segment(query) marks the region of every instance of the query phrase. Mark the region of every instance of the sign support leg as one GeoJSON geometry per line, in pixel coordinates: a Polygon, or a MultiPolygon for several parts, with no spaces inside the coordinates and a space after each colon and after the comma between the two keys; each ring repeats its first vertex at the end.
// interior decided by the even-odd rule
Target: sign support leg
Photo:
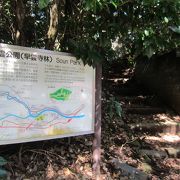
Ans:
{"type": "Polygon", "coordinates": [[[101,80],[102,74],[102,65],[100,64],[99,63],[96,67],[96,84],[95,101],[95,123],[94,132],[93,149],[93,173],[94,175],[96,180],[100,179],[100,169],[101,151],[101,96],[102,84],[101,80]]]}

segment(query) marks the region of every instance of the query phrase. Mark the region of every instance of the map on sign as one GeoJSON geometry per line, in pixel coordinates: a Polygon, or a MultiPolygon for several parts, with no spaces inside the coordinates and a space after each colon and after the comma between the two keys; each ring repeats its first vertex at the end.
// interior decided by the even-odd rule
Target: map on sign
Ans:
{"type": "Polygon", "coordinates": [[[72,136],[92,133],[94,125],[94,93],[95,75],[93,67],[85,66],[81,61],[77,61],[74,57],[67,54],[43,50],[0,44],[0,144],[7,144],[40,140],[49,139],[72,136]]]}

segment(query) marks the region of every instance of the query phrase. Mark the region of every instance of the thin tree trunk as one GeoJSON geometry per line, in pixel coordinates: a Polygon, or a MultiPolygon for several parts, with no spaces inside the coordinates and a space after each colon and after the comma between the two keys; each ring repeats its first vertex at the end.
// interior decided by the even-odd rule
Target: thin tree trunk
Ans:
{"type": "Polygon", "coordinates": [[[59,14],[59,1],[61,0],[53,0],[52,3],[52,5],[50,7],[50,17],[49,28],[47,33],[47,37],[45,47],[47,49],[53,50],[54,48],[55,41],[57,36],[58,30],[59,14]]]}
{"type": "Polygon", "coordinates": [[[24,0],[15,0],[15,17],[16,21],[15,28],[15,44],[24,46],[25,44],[25,40],[24,29],[23,31],[24,27],[25,13],[25,5],[23,1],[24,0]]]}

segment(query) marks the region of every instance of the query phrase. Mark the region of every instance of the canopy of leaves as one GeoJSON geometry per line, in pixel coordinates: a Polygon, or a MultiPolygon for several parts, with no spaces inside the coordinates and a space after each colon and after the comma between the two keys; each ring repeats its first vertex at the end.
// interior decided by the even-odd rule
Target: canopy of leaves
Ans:
{"type": "MultiPolygon", "coordinates": [[[[179,46],[180,12],[180,0],[63,0],[58,5],[58,18],[59,18],[57,31],[54,43],[54,50],[72,52],[79,58],[83,59],[85,63],[91,64],[95,64],[103,60],[113,61],[122,58],[136,59],[135,58],[140,55],[146,55],[150,57],[155,54],[163,53],[171,50],[179,46]]],[[[59,0],[18,0],[25,4],[25,18],[23,27],[23,31],[25,35],[25,45],[27,46],[43,48],[46,47],[47,36],[47,32],[50,25],[51,11],[52,4],[59,0]]],[[[0,3],[0,42],[15,44],[17,24],[16,4],[12,1],[8,0],[2,0],[0,3]]]]}

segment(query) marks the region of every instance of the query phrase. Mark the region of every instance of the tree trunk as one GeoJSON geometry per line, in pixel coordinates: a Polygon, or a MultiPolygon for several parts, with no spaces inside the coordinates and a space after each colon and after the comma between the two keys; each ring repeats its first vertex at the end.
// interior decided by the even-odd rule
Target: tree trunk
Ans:
{"type": "Polygon", "coordinates": [[[45,47],[47,49],[53,50],[54,48],[55,41],[57,36],[58,30],[59,14],[59,0],[53,0],[52,3],[52,5],[50,7],[50,17],[49,28],[47,33],[47,37],[45,47]]]}
{"type": "Polygon", "coordinates": [[[25,46],[25,40],[24,29],[23,31],[24,27],[25,13],[25,5],[23,1],[24,0],[15,0],[15,18],[16,22],[15,27],[15,44],[25,46]]]}

